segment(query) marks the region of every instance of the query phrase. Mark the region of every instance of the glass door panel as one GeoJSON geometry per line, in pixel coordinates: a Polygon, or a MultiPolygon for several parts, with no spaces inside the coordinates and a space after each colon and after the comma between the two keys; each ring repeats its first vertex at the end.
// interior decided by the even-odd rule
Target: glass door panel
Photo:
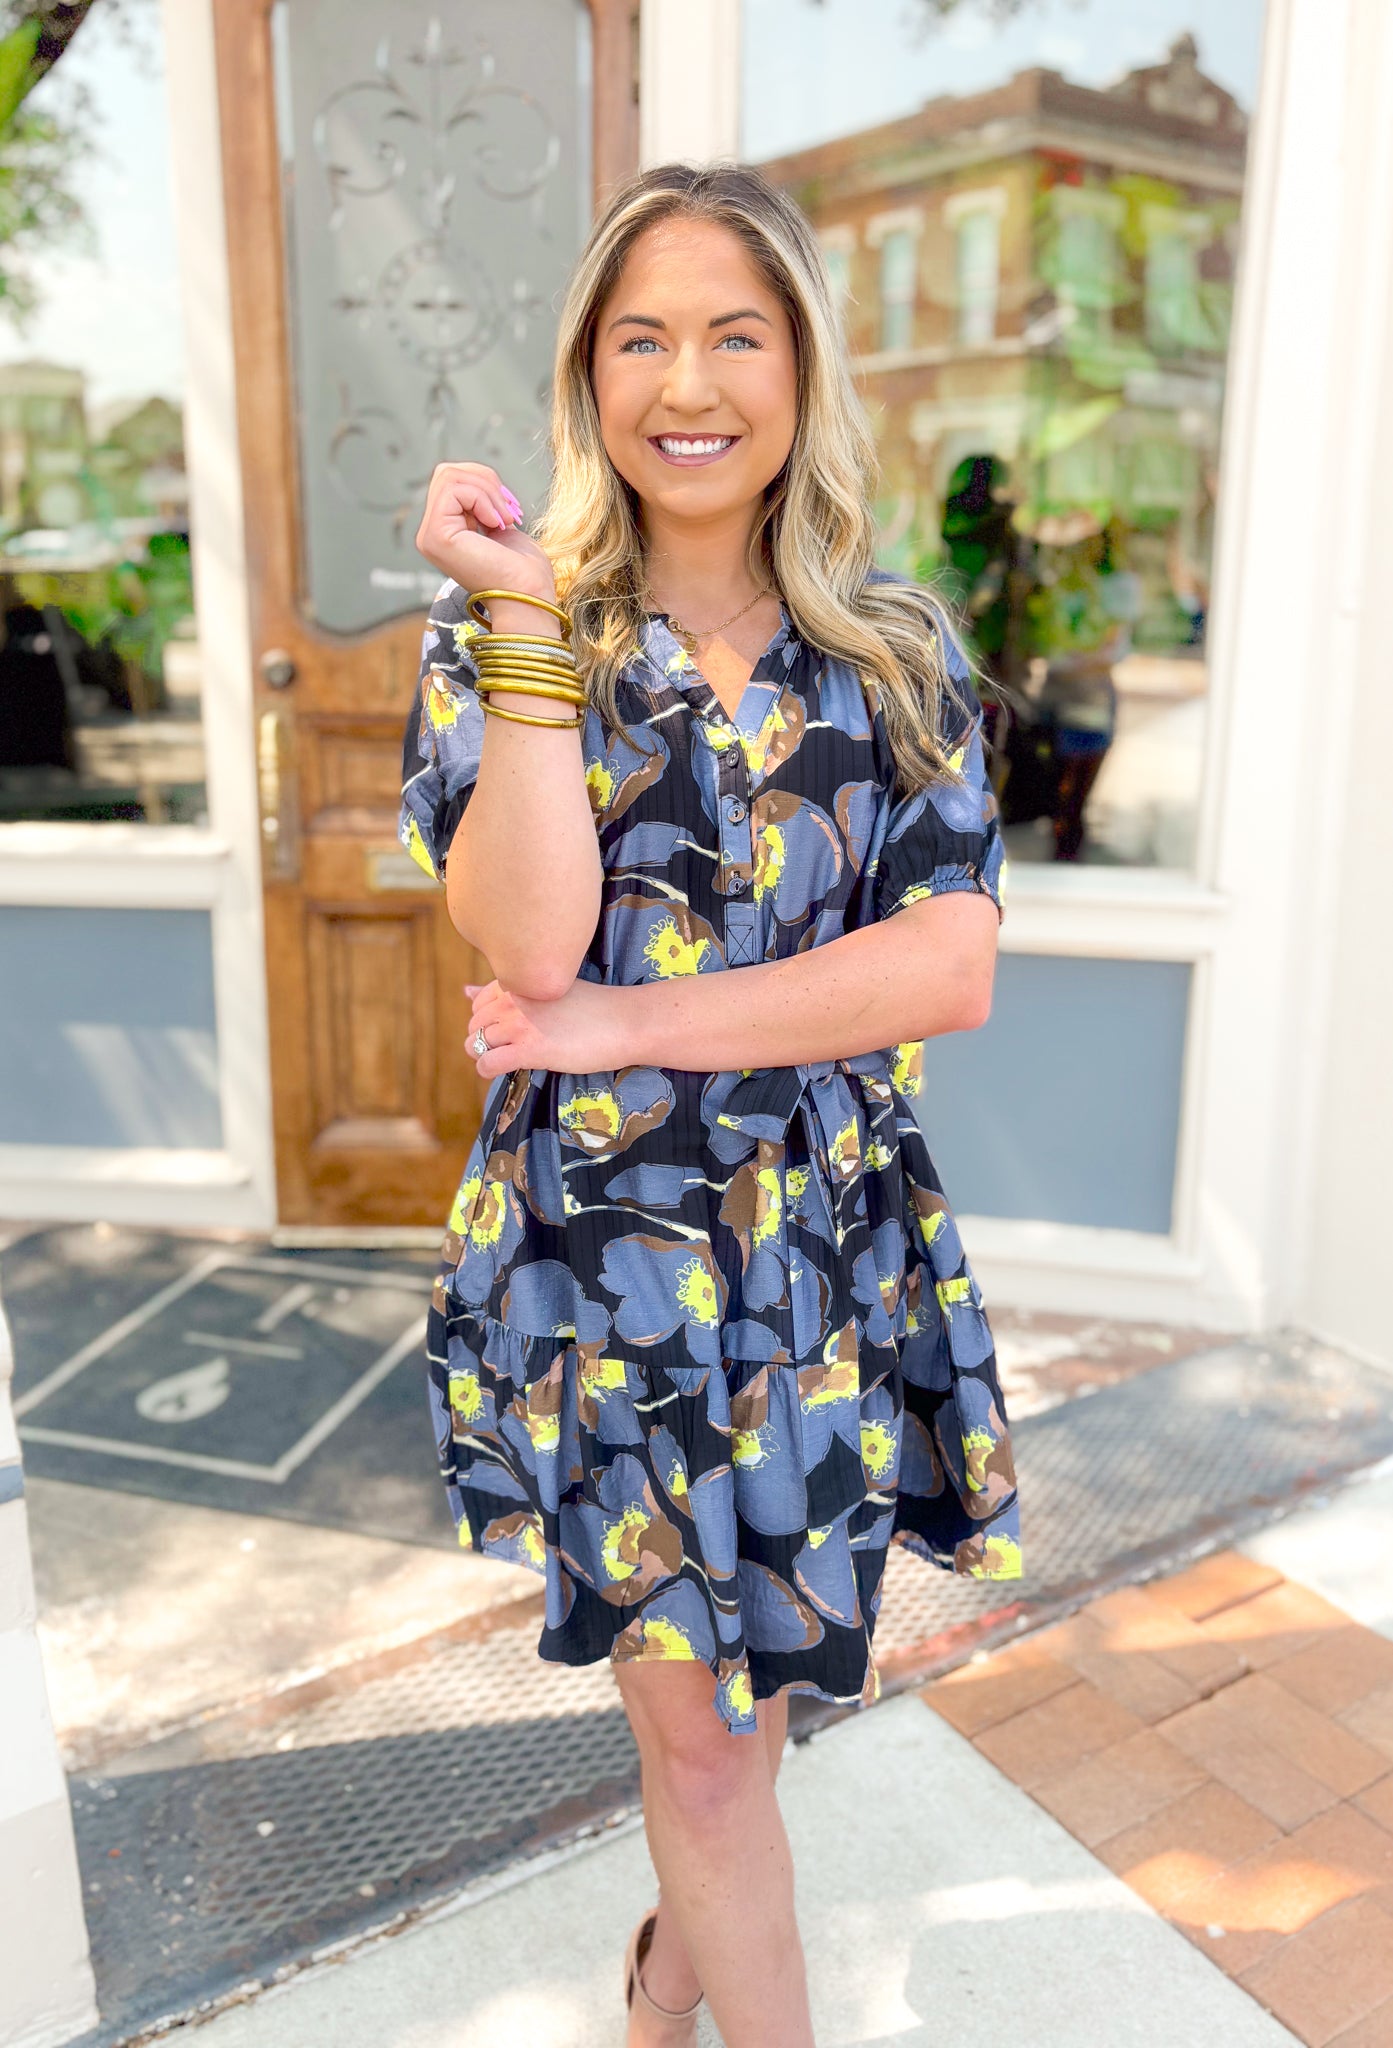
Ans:
{"type": "Polygon", "coordinates": [[[440,582],[411,545],[432,466],[441,459],[479,459],[500,468],[531,511],[546,485],[544,430],[559,293],[591,219],[590,116],[591,9],[581,0],[474,0],[465,8],[381,4],[381,0],[281,0],[274,14],[299,481],[304,608],[312,622],[333,632],[359,632],[427,602],[440,582]]]}

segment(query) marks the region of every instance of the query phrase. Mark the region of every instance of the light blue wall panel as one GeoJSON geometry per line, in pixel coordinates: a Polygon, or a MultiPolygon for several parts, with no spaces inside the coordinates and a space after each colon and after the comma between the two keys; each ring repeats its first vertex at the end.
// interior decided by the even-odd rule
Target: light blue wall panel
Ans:
{"type": "Polygon", "coordinates": [[[0,1143],[216,1148],[222,1146],[210,922],[206,911],[0,907],[0,1143]]]}
{"type": "Polygon", "coordinates": [[[992,1017],[982,1031],[932,1040],[925,1047],[925,1084],[918,1108],[948,1200],[956,1212],[1110,1227],[1165,1234],[1171,1226],[1190,972],[1187,964],[1004,954],[999,961],[992,1017]]]}

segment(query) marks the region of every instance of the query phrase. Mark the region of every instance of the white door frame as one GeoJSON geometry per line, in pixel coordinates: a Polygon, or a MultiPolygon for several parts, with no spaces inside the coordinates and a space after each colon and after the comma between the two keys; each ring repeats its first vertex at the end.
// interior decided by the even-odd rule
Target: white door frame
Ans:
{"type": "Polygon", "coordinates": [[[185,429],[190,496],[193,581],[203,679],[203,717],[210,827],[37,823],[0,826],[0,905],[205,909],[210,915],[223,1148],[218,1151],[0,1144],[0,1216],[28,1219],[100,1218],[137,1223],[270,1228],[276,1217],[247,592],[211,0],[163,0],[162,10],[186,367],[185,429]]]}

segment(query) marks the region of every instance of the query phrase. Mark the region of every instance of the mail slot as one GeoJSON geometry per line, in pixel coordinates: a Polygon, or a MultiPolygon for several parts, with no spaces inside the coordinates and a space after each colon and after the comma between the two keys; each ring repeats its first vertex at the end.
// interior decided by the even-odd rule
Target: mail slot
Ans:
{"type": "Polygon", "coordinates": [[[367,887],[370,892],[437,891],[440,885],[428,874],[400,847],[369,848],[365,852],[367,887]]]}

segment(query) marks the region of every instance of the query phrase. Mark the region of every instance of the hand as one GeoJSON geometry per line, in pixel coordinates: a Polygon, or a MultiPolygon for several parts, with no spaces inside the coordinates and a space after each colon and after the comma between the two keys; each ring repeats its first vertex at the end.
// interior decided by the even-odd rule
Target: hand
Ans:
{"type": "Polygon", "coordinates": [[[512,995],[496,979],[485,985],[465,985],[465,992],[473,1001],[465,1045],[482,1079],[533,1067],[569,1074],[611,1071],[630,1063],[622,1038],[623,992],[611,985],[577,979],[562,998],[540,1001],[512,995]],[[481,1055],[474,1050],[475,1033],[482,1028],[489,1050],[481,1055]]]}
{"type": "Polygon", "coordinates": [[[536,542],[521,529],[521,506],[493,469],[480,463],[438,464],[431,477],[424,514],[416,536],[416,548],[430,563],[467,591],[512,587],[555,602],[555,583],[550,559],[536,542]]]}

